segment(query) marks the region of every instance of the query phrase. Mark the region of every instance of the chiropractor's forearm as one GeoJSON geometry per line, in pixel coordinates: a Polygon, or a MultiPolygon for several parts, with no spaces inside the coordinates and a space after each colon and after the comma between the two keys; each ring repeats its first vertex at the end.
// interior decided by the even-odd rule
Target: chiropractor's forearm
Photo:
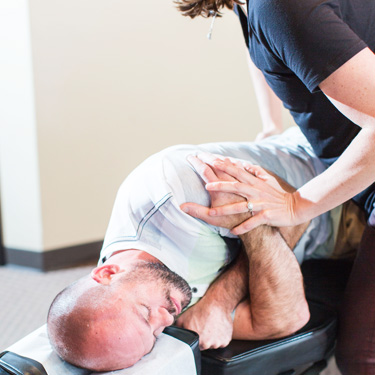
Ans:
{"type": "Polygon", "coordinates": [[[338,110],[362,129],[338,160],[322,174],[303,186],[295,193],[296,213],[297,217],[309,219],[322,213],[342,203],[356,195],[375,181],[375,65],[375,55],[369,48],[365,48],[334,72],[319,85],[321,90],[338,110]]]}
{"type": "Polygon", "coordinates": [[[246,234],[241,236],[249,261],[249,298],[241,303],[236,309],[233,338],[238,339],[254,339],[279,337],[293,333],[304,325],[309,320],[309,312],[304,292],[302,275],[297,260],[277,229],[266,226],[261,226],[246,234]]]}
{"type": "Polygon", "coordinates": [[[375,122],[373,127],[369,127],[363,128],[345,151],[335,163],[320,175],[316,177],[303,186],[294,193],[295,201],[295,214],[299,222],[303,222],[319,215],[343,203],[362,191],[375,181],[375,122]]]}

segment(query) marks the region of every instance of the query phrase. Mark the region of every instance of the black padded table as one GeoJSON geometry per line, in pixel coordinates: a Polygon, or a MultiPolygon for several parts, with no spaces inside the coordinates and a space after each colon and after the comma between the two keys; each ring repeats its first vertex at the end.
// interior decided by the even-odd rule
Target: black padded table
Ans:
{"type": "MultiPolygon", "coordinates": [[[[200,353],[198,343],[198,337],[196,333],[173,326],[166,328],[164,332],[190,345],[194,355],[197,370],[197,374],[208,375],[284,375],[301,374],[308,369],[308,374],[319,374],[320,370],[325,367],[326,361],[334,350],[337,320],[335,313],[331,310],[316,303],[310,303],[311,318],[307,325],[294,335],[282,339],[257,341],[247,341],[233,340],[226,348],[206,351],[200,353]]],[[[47,373],[41,364],[31,359],[23,357],[11,352],[3,352],[0,356],[0,375],[46,375],[47,373]]]]}
{"type": "MultiPolygon", "coordinates": [[[[337,326],[336,310],[340,303],[342,296],[351,267],[351,262],[343,261],[312,260],[304,263],[302,269],[311,316],[309,322],[295,334],[285,338],[275,340],[249,341],[234,340],[225,348],[200,352],[197,333],[173,326],[166,328],[164,332],[190,345],[193,352],[198,375],[314,375],[319,374],[334,351],[337,326]]],[[[21,357],[11,352],[2,352],[0,356],[0,375],[46,375],[44,367],[30,359],[21,357]]],[[[172,373],[168,375],[180,375],[172,373]]]]}

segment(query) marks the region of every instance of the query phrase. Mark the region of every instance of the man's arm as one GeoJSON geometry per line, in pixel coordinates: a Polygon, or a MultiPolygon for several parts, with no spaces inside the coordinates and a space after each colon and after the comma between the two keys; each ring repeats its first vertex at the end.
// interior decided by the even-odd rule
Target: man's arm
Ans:
{"type": "MultiPolygon", "coordinates": [[[[199,302],[184,313],[177,322],[180,326],[197,331],[200,335],[201,349],[214,348],[227,345],[233,337],[239,338],[240,333],[245,338],[264,338],[268,337],[285,336],[303,326],[309,315],[298,311],[304,311],[307,305],[304,296],[302,278],[297,261],[291,251],[306,228],[308,223],[297,227],[288,227],[282,228],[282,235],[275,229],[264,227],[245,235],[241,238],[246,251],[241,254],[234,264],[229,267],[210,287],[203,298],[199,302]],[[259,309],[250,309],[254,304],[249,302],[254,299],[260,303],[259,309]],[[283,292],[279,298],[275,298],[284,287],[288,280],[287,293],[283,292]],[[262,292],[262,288],[273,288],[262,296],[257,297],[258,293],[262,292]],[[236,311],[233,332],[231,313],[238,306],[236,311]],[[300,296],[295,300],[285,299],[286,294],[293,296],[300,296]],[[253,267],[249,267],[248,258],[254,260],[255,272],[253,267]],[[267,304],[269,313],[264,314],[263,309],[267,304]],[[265,282],[260,283],[258,278],[259,272],[261,279],[265,282]],[[289,304],[293,305],[282,308],[283,304],[289,304]],[[279,311],[278,315],[274,317],[274,311],[279,311]],[[263,251],[267,255],[262,257],[263,251]]],[[[249,213],[218,218],[213,218],[208,215],[208,208],[196,205],[196,212],[190,212],[193,216],[198,217],[214,225],[230,228],[249,217],[249,213]]],[[[194,157],[192,164],[206,182],[212,181],[218,178],[211,168],[194,157]]],[[[233,194],[219,195],[211,194],[212,206],[243,201],[243,198],[233,194]]],[[[230,178],[221,174],[219,178],[230,178]]]]}
{"type": "Polygon", "coordinates": [[[248,293],[248,263],[246,254],[242,251],[236,259],[210,286],[203,297],[194,305],[182,314],[177,321],[177,325],[194,331],[198,333],[200,337],[200,349],[203,350],[227,346],[232,339],[233,335],[233,320],[232,313],[235,309],[240,301],[244,300],[248,293]]]}
{"type": "MultiPolygon", "coordinates": [[[[200,350],[212,348],[224,347],[232,340],[233,328],[233,319],[231,315],[236,306],[248,295],[248,266],[247,257],[245,252],[241,252],[237,258],[210,286],[203,297],[194,305],[182,314],[177,321],[177,325],[197,332],[200,337],[200,350]]],[[[229,176],[219,171],[216,173],[206,164],[196,157],[191,156],[188,160],[197,172],[205,182],[216,181],[220,178],[234,180],[229,176]]],[[[211,206],[214,207],[229,203],[233,203],[243,201],[243,198],[234,194],[220,193],[210,193],[211,202],[211,206]]],[[[211,223],[212,225],[230,228],[246,219],[250,217],[249,212],[240,214],[228,216],[211,223]]],[[[195,205],[195,208],[200,212],[209,208],[195,205]]],[[[206,159],[216,159],[210,154],[205,154],[206,159]]],[[[204,217],[204,213],[202,213],[202,219],[206,221],[204,217]]],[[[197,217],[193,212],[189,213],[197,217]]]]}

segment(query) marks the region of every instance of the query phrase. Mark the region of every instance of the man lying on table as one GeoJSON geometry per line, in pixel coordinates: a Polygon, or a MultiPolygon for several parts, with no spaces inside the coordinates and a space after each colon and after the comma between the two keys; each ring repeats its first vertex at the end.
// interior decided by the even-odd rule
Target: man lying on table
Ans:
{"type": "MultiPolygon", "coordinates": [[[[330,257],[334,249],[334,238],[337,221],[332,211],[298,227],[274,228],[263,226],[243,235],[239,239],[229,231],[251,215],[251,205],[241,197],[230,193],[207,193],[205,183],[222,179],[236,181],[232,177],[209,166],[214,154],[232,158],[232,162],[245,161],[259,165],[278,176],[268,182],[297,188],[321,172],[324,168],[299,130],[294,128],[281,135],[256,143],[227,143],[171,147],[147,159],[126,178],[118,193],[101,253],[98,267],[59,294],[51,305],[48,317],[48,331],[52,345],[61,357],[74,365],[96,371],[108,371],[131,366],[152,350],[158,335],[177,319],[177,325],[199,332],[201,349],[224,347],[233,339],[260,339],[281,337],[294,333],[308,321],[309,315],[299,263],[308,258],[330,257]],[[249,212],[220,218],[207,218],[209,224],[189,215],[204,215],[204,206],[214,207],[237,202],[247,206],[249,212]]],[[[261,167],[252,172],[261,177],[261,167]]]]}

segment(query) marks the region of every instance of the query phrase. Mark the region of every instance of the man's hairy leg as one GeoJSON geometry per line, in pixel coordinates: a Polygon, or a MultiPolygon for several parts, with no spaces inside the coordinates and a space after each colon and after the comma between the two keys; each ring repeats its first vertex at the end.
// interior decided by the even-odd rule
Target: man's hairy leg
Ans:
{"type": "MultiPolygon", "coordinates": [[[[252,339],[259,338],[253,328],[253,316],[250,309],[249,286],[257,286],[256,275],[260,273],[260,277],[266,277],[262,273],[267,274],[275,282],[280,275],[273,270],[273,277],[268,270],[263,270],[266,264],[262,259],[256,260],[262,253],[264,246],[271,246],[269,254],[275,252],[275,256],[281,252],[274,249],[281,249],[288,252],[284,258],[283,267],[289,267],[288,263],[292,263],[292,269],[283,269],[284,277],[290,281],[289,289],[297,278],[298,290],[299,294],[304,296],[302,282],[302,278],[297,261],[281,235],[274,228],[269,234],[271,228],[264,226],[250,232],[242,239],[245,250],[242,250],[238,256],[228,268],[212,283],[204,296],[193,306],[184,313],[177,321],[178,325],[198,332],[200,336],[200,346],[202,350],[227,346],[233,338],[252,339]],[[257,253],[251,253],[252,259],[257,262],[259,268],[252,272],[252,277],[249,277],[249,264],[247,252],[251,252],[253,245],[248,246],[248,242],[252,244],[260,244],[257,253]],[[289,277],[291,273],[299,272],[300,277],[289,277]],[[261,240],[265,236],[269,237],[261,240]],[[294,268],[297,263],[297,269],[294,268]],[[235,310],[234,321],[233,314],[235,310]]],[[[289,244],[294,245],[302,234],[301,227],[286,228],[288,237],[293,239],[289,244]]],[[[269,287],[274,289],[264,296],[263,307],[267,303],[267,299],[274,298],[278,291],[271,282],[269,287]]],[[[299,311],[293,310],[298,306],[292,306],[292,312],[287,318],[288,328],[292,325],[291,320],[297,321],[296,313],[299,311]]],[[[258,293],[259,288],[251,288],[254,294],[258,293]]],[[[284,306],[283,313],[284,315],[290,306],[284,306]]],[[[263,288],[267,287],[266,282],[262,282],[263,288]]],[[[272,327],[267,322],[268,329],[272,327]]],[[[290,294],[295,296],[294,291],[290,294]]],[[[272,305],[273,301],[267,304],[272,305]]],[[[257,310],[255,316],[257,317],[257,310]]]]}
{"type": "MultiPolygon", "coordinates": [[[[300,319],[301,315],[307,314],[305,302],[302,277],[299,266],[293,253],[277,229],[262,226],[241,237],[244,247],[236,259],[211,285],[201,300],[189,309],[178,319],[177,324],[186,328],[194,330],[200,334],[200,345],[201,349],[224,347],[234,338],[243,339],[251,339],[282,336],[288,335],[303,326],[305,322],[300,319]],[[254,299],[260,305],[253,308],[254,299]],[[264,331],[260,332],[260,325],[264,325],[264,331]],[[248,256],[254,264],[249,265],[248,256]],[[268,252],[266,256],[262,256],[264,251],[268,252]],[[270,308],[264,312],[265,306],[270,308]],[[235,310],[234,322],[232,315],[235,310]],[[264,294],[258,297],[259,292],[264,294]]],[[[286,228],[288,237],[293,239],[289,244],[294,246],[302,234],[302,226],[286,228]]]]}
{"type": "Polygon", "coordinates": [[[294,250],[295,247],[306,230],[310,223],[310,221],[305,223],[291,227],[284,227],[276,228],[279,232],[282,237],[289,248],[294,250]]]}
{"type": "Polygon", "coordinates": [[[306,324],[309,318],[309,311],[304,291],[302,274],[298,263],[290,248],[277,229],[266,226],[263,226],[241,236],[248,257],[249,291],[249,297],[240,303],[236,310],[234,324],[233,339],[258,339],[282,337],[293,333],[306,324]]]}

